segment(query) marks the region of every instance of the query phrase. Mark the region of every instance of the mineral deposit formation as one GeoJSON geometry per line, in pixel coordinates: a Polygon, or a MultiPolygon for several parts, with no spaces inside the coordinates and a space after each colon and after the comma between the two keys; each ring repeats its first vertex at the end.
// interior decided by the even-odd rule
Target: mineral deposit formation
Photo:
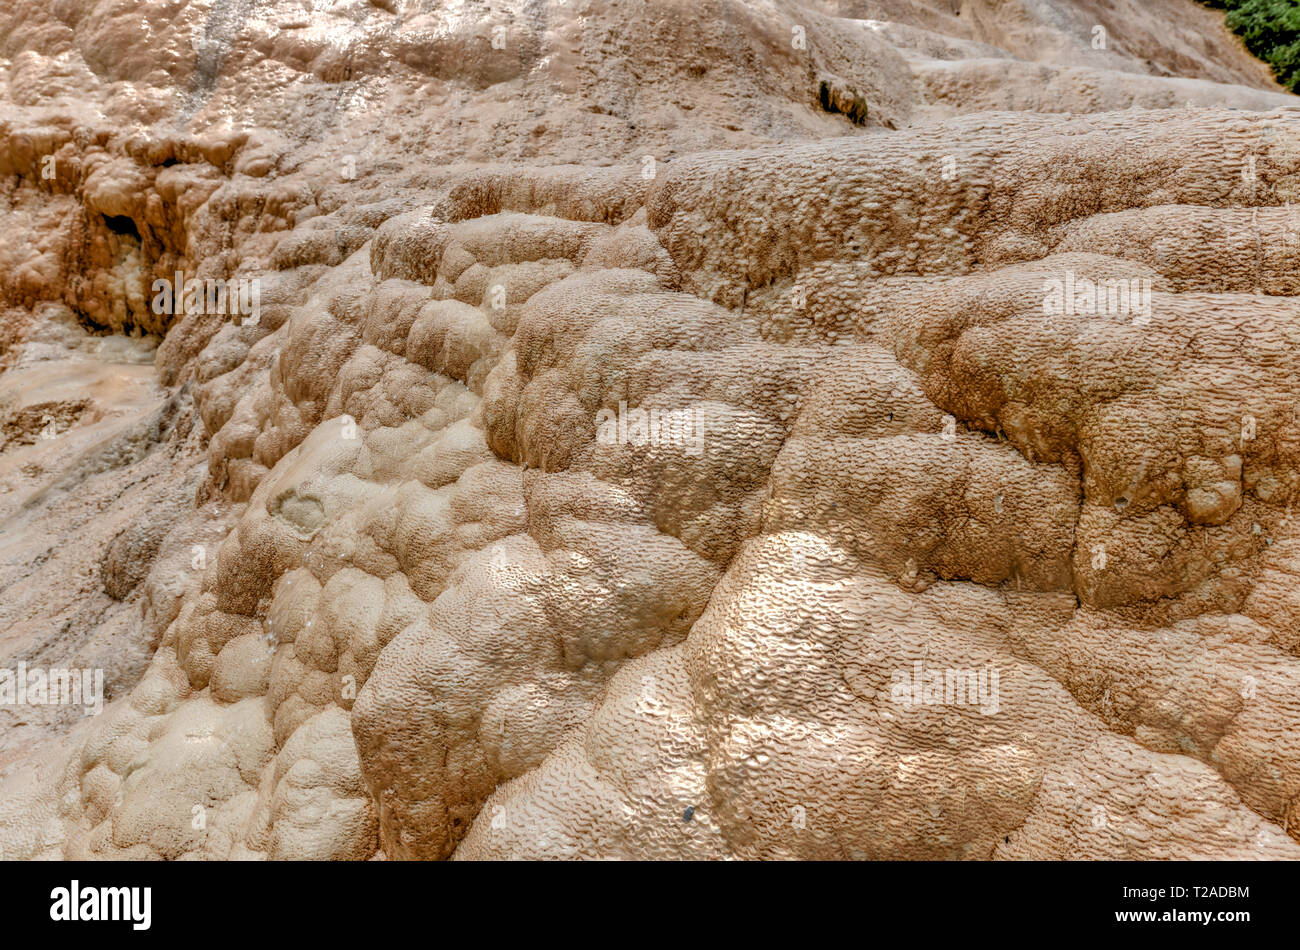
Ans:
{"type": "Polygon", "coordinates": [[[746,859],[1298,858],[1300,850],[1300,106],[1209,7],[1186,0],[54,0],[0,0],[0,857],[153,859],[732,858],[746,859]]]}

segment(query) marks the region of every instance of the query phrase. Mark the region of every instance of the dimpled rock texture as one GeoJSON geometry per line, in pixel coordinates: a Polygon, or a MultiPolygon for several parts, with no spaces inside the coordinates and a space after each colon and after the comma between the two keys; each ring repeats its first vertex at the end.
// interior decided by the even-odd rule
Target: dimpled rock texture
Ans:
{"type": "Polygon", "coordinates": [[[1300,110],[1210,11],[1188,0],[960,0],[437,2],[0,2],[0,440],[0,663],[109,667],[105,712],[11,711],[0,748],[0,857],[175,859],[808,858],[1300,858],[1300,383],[1300,110]],[[154,281],[175,275],[260,283],[257,316],[153,308],[154,281]],[[1079,306],[1046,307],[1052,283],[1104,289],[1079,306]],[[648,440],[638,414],[653,411],[663,438],[648,440]]]}

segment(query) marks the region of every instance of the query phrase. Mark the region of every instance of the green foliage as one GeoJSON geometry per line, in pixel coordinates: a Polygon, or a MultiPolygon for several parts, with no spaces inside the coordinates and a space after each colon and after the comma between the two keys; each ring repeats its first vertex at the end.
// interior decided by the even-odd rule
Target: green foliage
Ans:
{"type": "Polygon", "coordinates": [[[1226,25],[1241,37],[1252,54],[1271,65],[1279,82],[1291,91],[1300,93],[1300,0],[1201,0],[1206,6],[1227,10],[1226,25]]]}

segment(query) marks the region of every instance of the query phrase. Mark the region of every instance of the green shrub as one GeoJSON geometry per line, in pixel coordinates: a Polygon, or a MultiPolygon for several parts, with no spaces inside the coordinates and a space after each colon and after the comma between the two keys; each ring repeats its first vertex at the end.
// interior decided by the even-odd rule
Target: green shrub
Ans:
{"type": "Polygon", "coordinates": [[[1300,93],[1300,0],[1201,0],[1206,6],[1227,10],[1226,25],[1242,38],[1251,53],[1271,66],[1279,82],[1291,91],[1300,93]]]}

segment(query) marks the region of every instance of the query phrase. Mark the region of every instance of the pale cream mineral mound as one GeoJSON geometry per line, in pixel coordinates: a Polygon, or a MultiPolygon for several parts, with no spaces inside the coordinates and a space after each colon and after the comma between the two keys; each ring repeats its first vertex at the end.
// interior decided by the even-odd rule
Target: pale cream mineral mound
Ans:
{"type": "Polygon", "coordinates": [[[77,2],[0,2],[0,858],[1300,858],[1300,207],[1300,101],[1277,86],[1210,10],[1191,1],[735,0],[77,2]]]}

